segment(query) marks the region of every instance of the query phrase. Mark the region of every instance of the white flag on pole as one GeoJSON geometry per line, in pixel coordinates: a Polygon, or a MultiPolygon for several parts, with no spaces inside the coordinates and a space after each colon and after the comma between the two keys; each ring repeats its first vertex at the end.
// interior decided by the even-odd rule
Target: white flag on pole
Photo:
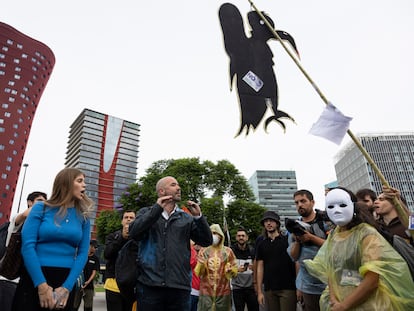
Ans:
{"type": "Polygon", "coordinates": [[[328,104],[317,121],[312,127],[309,132],[309,133],[313,135],[322,137],[338,145],[341,143],[350,125],[351,117],[346,116],[340,111],[332,104],[328,102],[328,104]]]}

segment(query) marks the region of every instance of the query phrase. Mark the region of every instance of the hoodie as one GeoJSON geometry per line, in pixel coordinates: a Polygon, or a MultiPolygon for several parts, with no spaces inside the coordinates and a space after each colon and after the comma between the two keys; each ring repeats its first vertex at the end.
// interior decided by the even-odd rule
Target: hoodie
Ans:
{"type": "Polygon", "coordinates": [[[218,224],[214,224],[210,226],[210,228],[213,234],[216,233],[221,237],[219,244],[210,246],[206,248],[201,249],[198,256],[198,262],[195,269],[195,273],[200,277],[200,294],[198,308],[199,311],[222,310],[230,310],[231,302],[231,295],[230,280],[237,275],[238,268],[236,258],[231,248],[224,246],[224,236],[223,232],[218,224]]]}

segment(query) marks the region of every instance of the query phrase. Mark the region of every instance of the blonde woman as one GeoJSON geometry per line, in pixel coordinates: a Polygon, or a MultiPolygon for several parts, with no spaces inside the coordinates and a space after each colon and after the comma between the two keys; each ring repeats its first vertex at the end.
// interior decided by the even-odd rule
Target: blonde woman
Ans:
{"type": "Polygon", "coordinates": [[[23,310],[27,311],[51,309],[71,310],[73,305],[73,295],[70,294],[77,278],[85,265],[88,255],[90,236],[90,221],[88,217],[89,212],[93,205],[93,201],[85,195],[85,175],[79,170],[75,168],[65,168],[59,172],[55,178],[51,197],[48,201],[36,203],[29,214],[22,231],[22,253],[26,270],[22,275],[14,297],[13,310],[18,311],[23,310]]]}

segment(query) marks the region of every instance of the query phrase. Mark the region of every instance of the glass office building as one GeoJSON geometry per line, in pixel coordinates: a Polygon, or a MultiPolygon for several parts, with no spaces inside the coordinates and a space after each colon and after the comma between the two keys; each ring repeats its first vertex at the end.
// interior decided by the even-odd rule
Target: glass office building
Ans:
{"type": "Polygon", "coordinates": [[[22,33],[10,26],[0,22],[0,143],[0,224],[9,220],[14,199],[18,180],[33,120],[41,97],[52,72],[55,62],[55,56],[48,46],[22,33]]]}
{"type": "MultiPolygon", "coordinates": [[[[370,155],[374,162],[390,185],[400,190],[401,194],[406,199],[407,204],[411,211],[414,211],[414,133],[379,133],[361,134],[357,135],[362,145],[370,155]]],[[[349,142],[336,156],[335,163],[335,168],[338,184],[347,188],[355,192],[362,188],[369,188],[375,191],[377,194],[382,192],[382,186],[381,181],[359,149],[353,142],[349,142]]]]}
{"type": "Polygon", "coordinates": [[[283,225],[286,217],[297,219],[299,217],[297,213],[293,198],[293,194],[298,190],[297,188],[296,175],[295,171],[262,170],[258,170],[249,178],[248,182],[252,188],[256,199],[256,202],[269,210],[275,211],[280,217],[283,225]]]}
{"type": "MultiPolygon", "coordinates": [[[[82,170],[86,176],[85,181],[87,185],[87,195],[95,201],[97,208],[91,220],[92,226],[100,211],[114,208],[121,195],[129,185],[136,182],[137,178],[138,148],[140,125],[111,116],[87,109],[84,109],[71,126],[70,131],[66,157],[65,165],[69,167],[76,167],[82,170]]],[[[93,225],[93,234],[95,229],[93,225]]]]}

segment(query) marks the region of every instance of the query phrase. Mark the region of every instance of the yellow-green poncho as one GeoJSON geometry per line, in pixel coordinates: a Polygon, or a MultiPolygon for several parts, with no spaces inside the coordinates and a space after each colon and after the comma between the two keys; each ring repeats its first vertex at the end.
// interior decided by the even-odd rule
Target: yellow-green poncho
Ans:
{"type": "Polygon", "coordinates": [[[305,260],[307,271],[328,285],[328,277],[331,281],[331,288],[326,288],[321,297],[320,302],[321,311],[330,310],[329,303],[329,290],[333,291],[338,301],[343,301],[358,285],[367,271],[371,271],[379,275],[379,285],[376,291],[361,304],[351,310],[378,310],[382,311],[396,310],[400,311],[414,310],[414,283],[407,265],[405,261],[381,235],[375,228],[367,224],[362,223],[347,231],[339,231],[339,226],[331,233],[313,260],[305,260]]]}

